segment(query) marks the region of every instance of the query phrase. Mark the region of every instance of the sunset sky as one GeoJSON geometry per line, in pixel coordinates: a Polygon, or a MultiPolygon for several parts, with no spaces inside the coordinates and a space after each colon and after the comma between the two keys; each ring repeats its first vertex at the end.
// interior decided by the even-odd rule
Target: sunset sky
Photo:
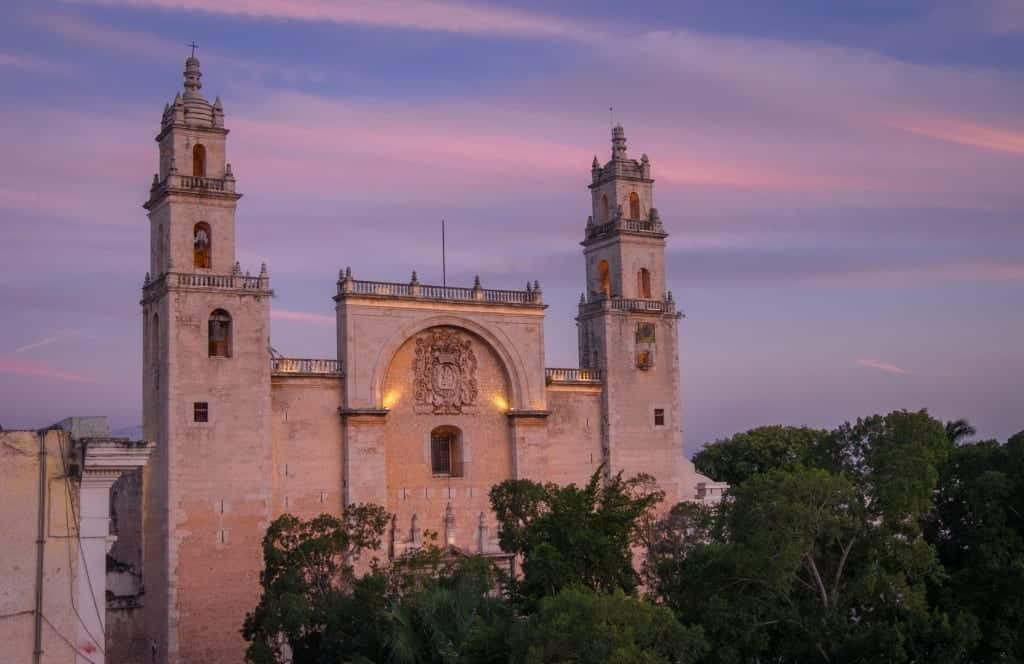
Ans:
{"type": "Polygon", "coordinates": [[[761,424],[834,425],[857,416],[923,406],[942,419],[967,417],[984,437],[1006,438],[1024,424],[1024,0],[822,2],[717,0],[543,2],[454,4],[422,0],[80,0],[53,2],[13,0],[0,31],[0,290],[0,426],[37,428],[69,415],[107,414],[116,429],[140,424],[140,287],[149,262],[144,200],[157,164],[155,137],[163,107],[181,87],[187,41],[198,41],[206,97],[221,96],[230,133],[228,151],[239,188],[238,255],[245,269],[267,261],[274,289],[272,345],[287,356],[334,357],[333,295],[338,269],[351,264],[355,278],[406,282],[414,268],[424,283],[440,283],[439,219],[448,219],[448,283],[514,289],[539,278],[549,305],[545,332],[548,366],[576,366],[575,310],[584,276],[580,243],[589,210],[590,162],[609,159],[609,105],[626,130],[631,156],[650,155],[658,210],[668,230],[669,282],[687,317],[680,326],[685,442],[691,453],[704,442],[761,424]]]}

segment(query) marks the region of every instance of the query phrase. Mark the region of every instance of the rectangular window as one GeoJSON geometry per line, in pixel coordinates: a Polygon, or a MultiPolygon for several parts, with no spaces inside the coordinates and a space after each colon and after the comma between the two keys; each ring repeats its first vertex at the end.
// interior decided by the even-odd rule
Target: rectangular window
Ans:
{"type": "Polygon", "coordinates": [[[193,407],[194,422],[208,422],[208,417],[209,413],[208,402],[194,402],[193,407]]]}
{"type": "Polygon", "coordinates": [[[433,435],[431,448],[432,456],[432,473],[435,475],[451,475],[451,460],[452,436],[449,434],[433,435]]]}
{"type": "Polygon", "coordinates": [[[665,426],[665,418],[664,409],[656,408],[654,411],[654,422],[655,426],[665,426]]]}

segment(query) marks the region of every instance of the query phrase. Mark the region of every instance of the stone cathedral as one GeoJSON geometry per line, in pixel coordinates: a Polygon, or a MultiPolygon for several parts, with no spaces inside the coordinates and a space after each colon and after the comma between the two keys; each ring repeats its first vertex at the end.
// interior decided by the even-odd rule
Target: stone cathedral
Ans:
{"type": "Polygon", "coordinates": [[[654,474],[669,503],[700,498],[711,482],[697,473],[683,455],[678,328],[681,316],[665,283],[666,231],[653,202],[652,166],[646,155],[632,160],[621,125],[613,128],[610,160],[602,165],[595,157],[589,178],[591,215],[581,226],[585,291],[578,308],[579,368],[545,368],[543,329],[545,306],[540,283],[513,290],[427,285],[413,278],[400,282],[362,280],[373,268],[372,260],[340,271],[335,297],[337,358],[288,359],[270,351],[271,282],[266,264],[250,272],[235,261],[236,209],[242,196],[227,156],[228,130],[221,101],[203,98],[199,60],[186,60],[183,89],[164,109],[158,134],[159,165],[144,206],[149,218],[150,264],[142,292],[144,437],[157,443],[144,476],[142,564],[145,599],[138,641],[145,644],[145,661],[182,663],[241,662],[245,644],[238,633],[246,612],[257,605],[262,536],[271,520],[285,512],[304,517],[343,511],[350,503],[373,502],[394,514],[379,557],[387,559],[422,544],[425,530],[438,532],[441,542],[470,552],[498,555],[496,523],[489,509],[488,490],[509,477],[582,484],[603,464],[609,472],[654,474]]]}

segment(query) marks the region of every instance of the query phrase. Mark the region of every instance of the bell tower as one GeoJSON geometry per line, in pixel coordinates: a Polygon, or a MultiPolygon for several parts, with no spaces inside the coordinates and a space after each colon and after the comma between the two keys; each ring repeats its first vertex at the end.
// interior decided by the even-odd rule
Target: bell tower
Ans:
{"type": "Polygon", "coordinates": [[[666,285],[665,264],[666,232],[654,203],[650,161],[645,153],[639,160],[629,158],[624,128],[620,125],[613,128],[611,159],[602,166],[595,155],[590,188],[592,209],[583,240],[586,273],[585,290],[580,301],[578,317],[580,367],[600,369],[604,380],[602,436],[603,454],[609,473],[624,471],[626,475],[657,469],[658,483],[672,501],[680,499],[683,459],[678,344],[678,321],[681,316],[666,285]]]}
{"type": "Polygon", "coordinates": [[[145,638],[156,662],[243,661],[244,644],[238,632],[246,609],[257,603],[261,536],[271,517],[270,365],[269,346],[271,290],[265,264],[257,274],[243,271],[235,256],[235,211],[240,198],[226,153],[228,131],[219,97],[212,104],[202,96],[200,61],[194,55],[185,62],[184,89],[164,108],[158,133],[159,161],[144,208],[149,212],[150,259],[142,294],[143,332],[143,405],[145,437],[158,443],[144,478],[144,532],[145,638]]]}

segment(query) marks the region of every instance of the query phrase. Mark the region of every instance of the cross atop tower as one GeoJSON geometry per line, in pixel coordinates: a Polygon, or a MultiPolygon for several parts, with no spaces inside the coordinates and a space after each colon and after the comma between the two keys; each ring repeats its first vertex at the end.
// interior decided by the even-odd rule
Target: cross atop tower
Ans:
{"type": "Polygon", "coordinates": [[[188,44],[186,45],[191,47],[191,57],[195,58],[195,51],[199,46],[194,40],[188,44]]]}

